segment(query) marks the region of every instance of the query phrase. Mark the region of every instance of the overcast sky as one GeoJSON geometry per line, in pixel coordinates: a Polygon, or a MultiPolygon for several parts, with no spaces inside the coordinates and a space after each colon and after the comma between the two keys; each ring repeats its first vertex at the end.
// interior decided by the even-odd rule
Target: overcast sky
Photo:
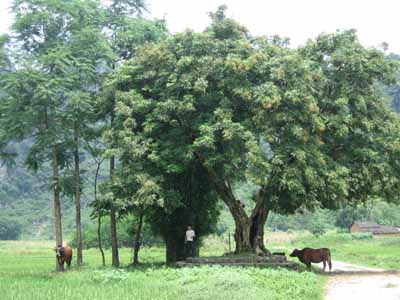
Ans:
{"type": "MultiPolygon", "coordinates": [[[[208,12],[213,11],[221,4],[226,4],[228,8],[228,16],[233,17],[248,28],[255,35],[270,35],[277,34],[290,38],[294,46],[304,43],[309,38],[315,37],[322,32],[333,32],[337,29],[346,29],[353,28],[358,31],[361,42],[366,46],[379,46],[383,41],[388,43],[390,52],[400,53],[400,0],[249,0],[245,1],[241,0],[147,0],[152,16],[159,18],[165,17],[169,28],[173,33],[189,28],[199,31],[203,30],[209,23],[208,12]]],[[[11,20],[8,8],[12,0],[0,0],[0,33],[6,32],[11,20]]]]}

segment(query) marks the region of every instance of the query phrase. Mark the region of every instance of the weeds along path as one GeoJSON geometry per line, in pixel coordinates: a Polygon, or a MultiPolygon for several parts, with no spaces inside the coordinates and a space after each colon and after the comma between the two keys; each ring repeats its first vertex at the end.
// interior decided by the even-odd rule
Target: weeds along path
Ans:
{"type": "Polygon", "coordinates": [[[400,276],[398,272],[392,271],[387,271],[383,269],[372,268],[345,263],[344,262],[334,261],[333,263],[332,278],[329,280],[325,290],[325,300],[400,300],[400,276]]]}

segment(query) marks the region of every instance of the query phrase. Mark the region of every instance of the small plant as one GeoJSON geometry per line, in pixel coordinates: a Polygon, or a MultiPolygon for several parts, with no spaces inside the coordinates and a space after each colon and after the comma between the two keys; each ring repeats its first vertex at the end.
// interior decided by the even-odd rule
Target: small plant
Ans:
{"type": "Polygon", "coordinates": [[[369,240],[373,239],[373,237],[372,233],[355,233],[351,235],[352,239],[355,240],[369,240]]]}
{"type": "Polygon", "coordinates": [[[111,282],[115,282],[124,281],[128,279],[128,275],[126,271],[119,269],[113,269],[115,270],[100,271],[96,271],[93,280],[96,282],[104,283],[111,282]]]}

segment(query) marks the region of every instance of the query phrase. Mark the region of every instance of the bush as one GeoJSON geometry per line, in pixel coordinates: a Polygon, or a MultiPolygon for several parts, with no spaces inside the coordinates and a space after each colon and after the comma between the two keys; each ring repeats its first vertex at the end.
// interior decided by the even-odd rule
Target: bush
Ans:
{"type": "Polygon", "coordinates": [[[318,218],[316,218],[309,224],[308,229],[313,235],[317,236],[321,236],[326,233],[327,227],[325,223],[322,219],[318,218]]]}
{"type": "Polygon", "coordinates": [[[352,239],[355,240],[369,240],[373,239],[373,234],[371,233],[355,233],[351,234],[352,239]]]}

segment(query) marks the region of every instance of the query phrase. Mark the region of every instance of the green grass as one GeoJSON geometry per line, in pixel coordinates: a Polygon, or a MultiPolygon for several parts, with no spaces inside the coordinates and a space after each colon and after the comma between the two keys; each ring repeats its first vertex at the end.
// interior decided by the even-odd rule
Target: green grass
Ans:
{"type": "Polygon", "coordinates": [[[332,254],[333,260],[337,260],[347,262],[368,266],[389,269],[400,269],[400,237],[377,237],[362,235],[341,234],[335,233],[329,233],[320,237],[316,237],[311,235],[304,235],[297,238],[286,244],[288,249],[308,247],[319,248],[325,247],[330,248],[332,254]]]}
{"type": "MultiPolygon", "coordinates": [[[[313,273],[306,272],[300,273],[283,269],[270,269],[209,266],[179,269],[167,267],[163,264],[164,254],[164,249],[159,248],[143,249],[141,253],[142,266],[138,268],[126,267],[131,259],[131,249],[121,249],[121,260],[123,267],[117,270],[108,267],[104,268],[100,265],[101,261],[98,251],[94,249],[84,251],[84,266],[79,270],[74,264],[71,270],[60,274],[54,273],[55,263],[55,257],[52,248],[54,243],[46,242],[0,242],[0,300],[51,300],[56,299],[103,300],[124,299],[147,300],[217,300],[221,299],[236,300],[257,300],[261,299],[282,300],[322,299],[322,292],[325,279],[313,273]]],[[[216,247],[209,250],[204,249],[202,253],[218,254],[216,247]]],[[[108,261],[111,253],[106,252],[108,261]]]]}

